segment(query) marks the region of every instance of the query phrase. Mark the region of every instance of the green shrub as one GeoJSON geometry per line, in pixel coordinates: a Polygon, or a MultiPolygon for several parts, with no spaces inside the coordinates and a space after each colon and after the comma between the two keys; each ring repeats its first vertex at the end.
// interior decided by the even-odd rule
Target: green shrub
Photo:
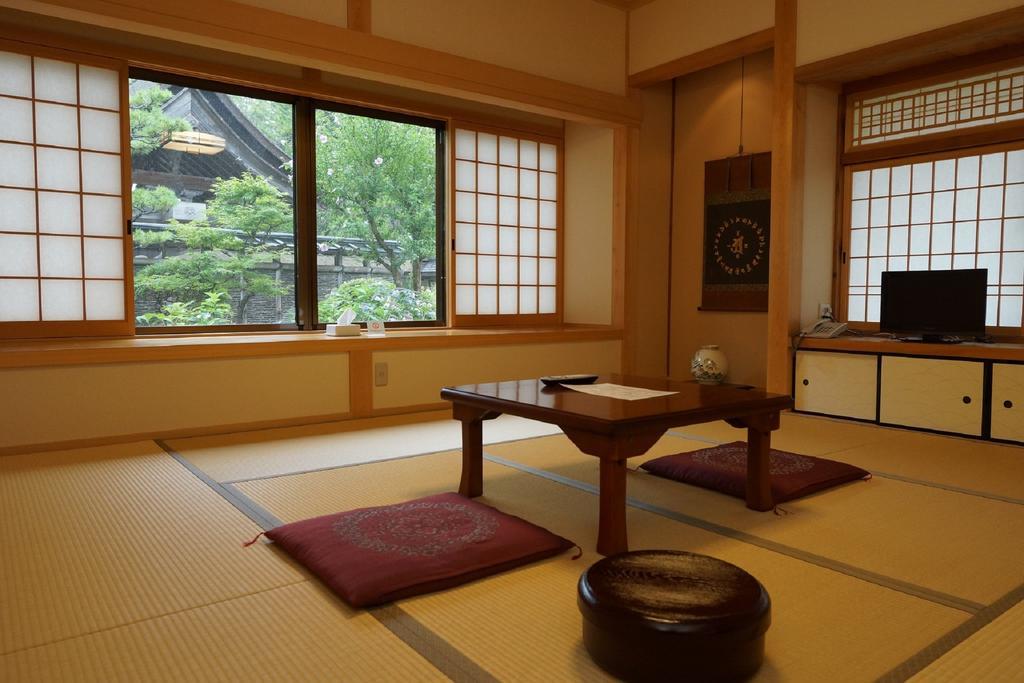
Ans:
{"type": "Polygon", "coordinates": [[[389,280],[364,278],[351,280],[342,283],[319,303],[318,311],[320,323],[335,322],[346,308],[350,308],[356,312],[355,320],[361,322],[369,320],[395,321],[430,320],[436,319],[436,293],[433,287],[422,289],[418,291],[397,287],[389,280]]]}

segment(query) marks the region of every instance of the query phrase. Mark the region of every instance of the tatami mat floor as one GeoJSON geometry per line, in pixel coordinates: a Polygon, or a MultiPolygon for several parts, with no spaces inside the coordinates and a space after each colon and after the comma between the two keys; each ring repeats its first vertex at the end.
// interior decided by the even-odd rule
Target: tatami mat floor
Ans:
{"type": "MultiPolygon", "coordinates": [[[[0,681],[293,680],[601,680],[582,647],[574,587],[580,571],[596,559],[596,461],[580,454],[550,426],[506,417],[485,424],[485,501],[574,539],[586,549],[579,562],[565,555],[458,588],[371,611],[351,611],[269,544],[240,548],[269,519],[288,521],[360,506],[382,504],[453,489],[459,480],[459,425],[442,414],[424,414],[415,421],[390,419],[0,458],[0,681]]],[[[870,469],[879,476],[785,505],[782,516],[747,511],[741,501],[637,473],[629,474],[631,547],[681,548],[714,555],[745,567],[763,582],[774,599],[767,659],[758,681],[872,680],[1019,680],[1024,613],[1017,601],[1024,581],[1024,449],[788,414],[772,442],[778,448],[839,459],[870,469]]],[[[716,423],[673,430],[647,457],[745,438],[741,431],[716,423]]]]}

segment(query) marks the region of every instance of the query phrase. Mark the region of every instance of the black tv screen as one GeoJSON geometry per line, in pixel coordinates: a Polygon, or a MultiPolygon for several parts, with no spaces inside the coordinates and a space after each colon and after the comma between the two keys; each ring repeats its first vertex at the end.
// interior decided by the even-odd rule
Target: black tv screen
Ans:
{"type": "Polygon", "coordinates": [[[987,269],[972,269],[968,270],[882,272],[880,326],[881,331],[928,337],[953,336],[985,336],[987,269]]]}

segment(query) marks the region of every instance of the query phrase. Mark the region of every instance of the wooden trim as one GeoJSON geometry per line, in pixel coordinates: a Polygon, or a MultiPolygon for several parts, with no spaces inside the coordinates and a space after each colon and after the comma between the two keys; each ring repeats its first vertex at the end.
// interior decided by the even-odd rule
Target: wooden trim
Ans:
{"type": "Polygon", "coordinates": [[[803,144],[803,140],[797,140],[795,119],[797,114],[795,75],[797,0],[775,0],[775,39],[773,64],[772,165],[771,179],[772,191],[768,321],[766,387],[769,392],[789,394],[790,390],[792,357],[789,350],[791,329],[791,263],[799,263],[799,244],[791,245],[793,229],[793,194],[798,188],[794,185],[797,155],[793,145],[803,144]],[[792,251],[791,246],[797,246],[797,251],[792,251]]]}
{"type": "Polygon", "coordinates": [[[627,282],[627,224],[631,207],[629,201],[630,154],[634,146],[635,131],[631,128],[618,127],[613,130],[613,183],[611,275],[612,279],[611,324],[617,327],[625,327],[626,305],[625,301],[627,282]]]}
{"type": "Polygon", "coordinates": [[[241,358],[362,351],[414,350],[551,343],[571,343],[622,339],[622,329],[597,326],[586,327],[566,326],[553,328],[493,329],[413,329],[388,332],[384,338],[356,337],[331,337],[315,332],[203,335],[181,336],[43,340],[0,342],[0,368],[82,365],[104,363],[171,361],[191,359],[241,358]]]}
{"type": "Polygon", "coordinates": [[[1015,120],[1005,122],[927,135],[896,142],[884,142],[861,146],[842,153],[840,159],[842,164],[848,165],[895,159],[956,150],[1024,140],[1024,121],[1015,120]]]}
{"type": "Polygon", "coordinates": [[[876,76],[904,70],[965,55],[989,50],[1024,41],[1024,5],[964,21],[803,65],[796,69],[796,78],[802,82],[841,82],[860,81],[876,76]]]}
{"type": "Polygon", "coordinates": [[[372,0],[347,0],[347,28],[351,30],[367,33],[372,33],[372,0]]]}
{"type": "Polygon", "coordinates": [[[800,350],[861,352],[871,354],[891,354],[921,356],[936,356],[983,360],[1024,361],[1024,344],[997,343],[993,344],[968,343],[958,344],[931,344],[915,342],[902,342],[876,337],[840,337],[832,339],[803,338],[800,343],[800,350]]]}
{"type": "Polygon", "coordinates": [[[923,87],[927,87],[988,72],[997,71],[1018,66],[1022,63],[1022,54],[1024,54],[1024,42],[926,64],[865,79],[844,83],[842,87],[844,96],[873,97],[923,87]]]}
{"type": "Polygon", "coordinates": [[[631,88],[642,88],[731,61],[773,48],[775,40],[775,28],[772,27],[676,59],[638,72],[629,76],[628,83],[631,88]]]}
{"type": "Polygon", "coordinates": [[[637,123],[643,115],[638,106],[626,97],[512,69],[240,3],[229,0],[47,0],[47,15],[117,28],[127,26],[140,27],[135,31],[158,37],[172,34],[193,37],[189,42],[201,43],[208,40],[239,46],[239,53],[257,55],[287,63],[318,68],[328,64],[332,70],[396,84],[415,82],[420,89],[446,94],[455,94],[482,102],[506,101],[535,112],[592,123],[637,123]]]}
{"type": "Polygon", "coordinates": [[[349,351],[348,367],[349,377],[349,409],[352,417],[360,417],[368,415],[373,412],[373,394],[374,390],[373,355],[372,351],[367,350],[349,351]]]}

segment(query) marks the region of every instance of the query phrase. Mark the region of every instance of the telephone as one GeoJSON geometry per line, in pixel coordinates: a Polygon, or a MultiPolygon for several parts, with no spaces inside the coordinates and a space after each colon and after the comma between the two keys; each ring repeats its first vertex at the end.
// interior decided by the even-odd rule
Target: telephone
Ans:
{"type": "Polygon", "coordinates": [[[849,326],[845,323],[841,323],[826,319],[822,319],[805,328],[802,332],[800,336],[815,338],[832,338],[837,337],[845,332],[849,326]]]}

